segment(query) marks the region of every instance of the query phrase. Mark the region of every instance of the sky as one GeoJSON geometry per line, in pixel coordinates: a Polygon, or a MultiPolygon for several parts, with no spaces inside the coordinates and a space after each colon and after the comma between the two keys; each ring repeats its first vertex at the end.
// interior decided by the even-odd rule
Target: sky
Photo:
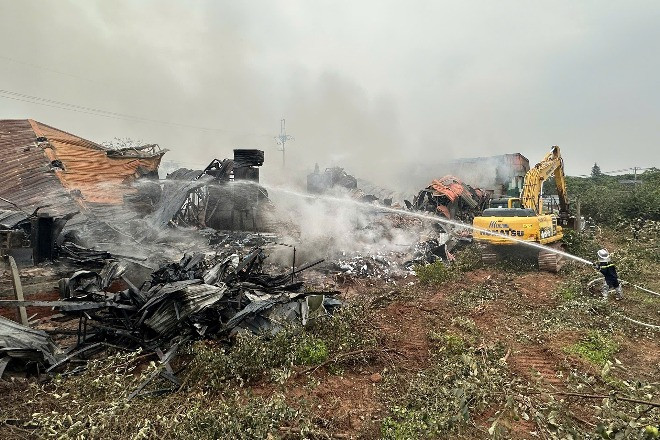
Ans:
{"type": "Polygon", "coordinates": [[[561,146],[568,175],[588,174],[595,161],[603,171],[660,165],[660,1],[325,1],[301,0],[261,1],[127,1],[0,0],[0,119],[33,119],[97,142],[124,137],[170,149],[164,159],[189,167],[203,167],[214,158],[232,157],[232,148],[260,148],[266,151],[265,181],[302,180],[317,162],[322,167],[342,166],[356,175],[390,187],[419,185],[434,177],[433,168],[447,160],[519,152],[536,164],[554,144],[561,146]],[[286,167],[275,141],[283,117],[292,140],[286,144],[286,167]]]}

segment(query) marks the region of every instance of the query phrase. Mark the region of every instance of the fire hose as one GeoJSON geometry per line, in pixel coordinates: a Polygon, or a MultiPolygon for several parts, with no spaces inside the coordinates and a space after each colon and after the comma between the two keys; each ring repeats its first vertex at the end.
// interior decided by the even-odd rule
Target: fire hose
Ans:
{"type": "Polygon", "coordinates": [[[660,293],[655,292],[640,286],[636,285],[624,280],[619,280],[623,283],[631,286],[635,288],[646,292],[657,296],[660,296],[660,293]]]}
{"type": "MultiPolygon", "coordinates": [[[[633,319],[627,316],[620,312],[614,312],[618,315],[624,319],[630,322],[640,325],[656,330],[660,330],[660,325],[651,324],[633,319]]],[[[623,284],[631,286],[639,290],[658,296],[660,296],[660,293],[658,293],[638,285],[636,285],[627,281],[620,279],[619,281],[623,284]]],[[[599,277],[591,281],[586,285],[589,290],[593,285],[595,283],[604,279],[599,277]]]]}

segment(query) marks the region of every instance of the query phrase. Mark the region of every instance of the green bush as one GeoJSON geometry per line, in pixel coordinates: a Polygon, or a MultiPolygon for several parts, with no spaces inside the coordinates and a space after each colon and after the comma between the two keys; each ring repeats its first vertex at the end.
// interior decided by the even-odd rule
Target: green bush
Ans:
{"type": "Polygon", "coordinates": [[[455,257],[455,261],[451,263],[454,269],[463,272],[469,272],[483,267],[483,264],[481,256],[481,252],[477,245],[474,243],[461,250],[456,252],[455,257]]]}
{"type": "Polygon", "coordinates": [[[204,389],[217,390],[226,388],[229,383],[240,384],[254,382],[265,378],[275,369],[289,369],[295,364],[295,347],[304,337],[300,332],[296,332],[291,329],[286,329],[279,332],[274,336],[267,334],[257,336],[249,335],[238,335],[231,348],[211,341],[198,341],[190,346],[188,354],[193,356],[193,360],[185,372],[188,384],[197,384],[204,389]]]}
{"type": "Polygon", "coordinates": [[[431,285],[437,285],[442,284],[452,279],[456,274],[456,272],[449,268],[447,266],[442,260],[438,260],[433,263],[426,265],[416,265],[414,269],[419,281],[424,284],[431,285]]]}
{"type": "Polygon", "coordinates": [[[296,351],[296,359],[297,363],[305,365],[317,365],[328,359],[328,349],[325,343],[319,339],[309,339],[300,343],[296,351]]]}
{"type": "Polygon", "coordinates": [[[563,242],[568,253],[584,258],[590,261],[594,261],[597,252],[601,247],[593,238],[593,237],[584,232],[579,232],[569,229],[565,229],[564,232],[563,242]]]}
{"type": "MultiPolygon", "coordinates": [[[[628,221],[638,219],[660,221],[660,170],[654,168],[637,175],[638,182],[636,186],[621,181],[629,181],[635,179],[633,174],[614,176],[604,175],[586,178],[567,176],[566,181],[569,197],[579,196],[582,216],[592,219],[597,223],[604,225],[615,226],[622,221],[628,221]]],[[[551,178],[544,185],[545,194],[556,194],[555,186],[551,178]]],[[[571,207],[575,210],[575,204],[571,207]]]]}
{"type": "Polygon", "coordinates": [[[309,322],[305,330],[306,334],[310,337],[323,341],[329,354],[334,354],[378,346],[378,335],[373,325],[375,319],[374,310],[370,308],[369,302],[360,302],[356,301],[345,305],[331,316],[324,316],[309,322]]]}

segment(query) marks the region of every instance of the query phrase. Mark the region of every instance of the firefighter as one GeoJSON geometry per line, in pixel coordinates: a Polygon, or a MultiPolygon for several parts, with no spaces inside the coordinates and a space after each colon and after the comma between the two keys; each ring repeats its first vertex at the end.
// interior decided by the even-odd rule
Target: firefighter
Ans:
{"type": "Polygon", "coordinates": [[[607,301],[609,290],[614,288],[616,292],[616,299],[620,301],[623,297],[623,292],[622,287],[619,281],[615,265],[611,261],[610,256],[607,250],[602,249],[597,252],[598,262],[594,263],[594,268],[599,271],[604,277],[604,281],[601,289],[603,297],[607,301]]]}

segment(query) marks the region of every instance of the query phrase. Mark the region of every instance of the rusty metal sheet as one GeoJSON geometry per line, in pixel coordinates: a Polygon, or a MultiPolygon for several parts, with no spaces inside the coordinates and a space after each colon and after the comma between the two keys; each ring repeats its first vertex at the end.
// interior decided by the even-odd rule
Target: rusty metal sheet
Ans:
{"type": "Polygon", "coordinates": [[[113,151],[93,142],[36,121],[30,120],[33,131],[38,136],[47,138],[51,147],[45,150],[46,155],[52,160],[60,160],[64,167],[64,171],[55,171],[64,188],[80,190],[86,203],[122,204],[124,195],[136,192],[128,184],[139,177],[140,173],[157,171],[161,159],[166,150],[145,152],[141,154],[137,152],[129,156],[118,156],[108,153],[113,151]]]}
{"type": "MultiPolygon", "coordinates": [[[[80,207],[89,208],[94,204],[118,205],[123,203],[124,195],[136,192],[129,184],[143,174],[157,171],[161,159],[166,150],[158,150],[152,146],[129,151],[111,150],[85,139],[36,121],[26,120],[0,120],[0,197],[7,199],[26,210],[32,210],[38,206],[49,204],[48,211],[55,214],[65,214],[78,211],[80,207]]],[[[15,209],[10,203],[0,201],[0,209],[15,209]]]]}
{"type": "MultiPolygon", "coordinates": [[[[0,197],[7,199],[25,209],[33,209],[45,203],[50,204],[49,211],[60,213],[74,212],[77,208],[73,200],[64,189],[56,175],[51,170],[50,161],[44,153],[28,120],[0,120],[0,197]]],[[[7,209],[16,209],[10,204],[0,200],[0,207],[7,209]]]]}

